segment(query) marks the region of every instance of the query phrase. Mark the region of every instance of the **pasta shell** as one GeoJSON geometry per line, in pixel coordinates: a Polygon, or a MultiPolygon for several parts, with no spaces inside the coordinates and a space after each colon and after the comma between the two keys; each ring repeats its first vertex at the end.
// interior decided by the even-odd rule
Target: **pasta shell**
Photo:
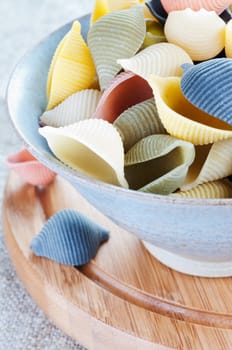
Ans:
{"type": "Polygon", "coordinates": [[[207,113],[231,125],[232,127],[232,106],[231,97],[232,83],[231,79],[232,63],[232,59],[222,58],[211,60],[195,65],[188,65],[184,66],[184,74],[181,81],[181,88],[183,93],[188,100],[198,108],[207,113]]]}
{"type": "Polygon", "coordinates": [[[149,9],[152,14],[160,23],[164,24],[168,15],[163,6],[160,0],[153,0],[146,2],[146,4],[145,4],[149,9]]]}
{"type": "Polygon", "coordinates": [[[52,171],[46,167],[35,158],[25,149],[24,149],[7,157],[7,167],[17,173],[20,177],[26,181],[26,182],[35,186],[44,186],[48,185],[54,181],[56,174],[52,171]]]}
{"type": "Polygon", "coordinates": [[[182,75],[182,70],[181,65],[185,63],[192,63],[190,56],[181,48],[173,44],[169,43],[161,43],[150,46],[143,50],[133,57],[128,59],[120,59],[116,61],[126,70],[131,71],[145,79],[149,79],[150,75],[169,76],[178,76],[182,75]]]}
{"type": "Polygon", "coordinates": [[[143,3],[145,1],[143,0],[108,0],[108,4],[110,9],[110,11],[122,10],[123,9],[128,9],[132,7],[143,3]]]}
{"type": "Polygon", "coordinates": [[[171,194],[171,196],[187,198],[205,198],[209,198],[208,199],[212,198],[216,199],[217,198],[232,198],[232,186],[230,182],[226,179],[222,179],[224,180],[220,180],[201,184],[187,191],[179,191],[175,193],[171,194]]]}
{"type": "Polygon", "coordinates": [[[151,88],[147,81],[136,75],[132,73],[128,72],[123,72],[115,77],[108,88],[106,89],[101,98],[97,107],[94,117],[103,119],[109,122],[113,123],[116,118],[125,110],[134,105],[148,99],[153,97],[153,93],[151,88]]]}
{"type": "Polygon", "coordinates": [[[181,189],[185,191],[190,189],[202,183],[216,180],[232,175],[232,158],[231,154],[232,146],[232,139],[229,139],[214,143],[213,145],[201,146],[196,147],[196,157],[194,162],[190,168],[187,176],[183,185],[181,189]]]}
{"type": "Polygon", "coordinates": [[[48,110],[53,108],[69,96],[76,92],[84,89],[88,89],[93,82],[95,74],[95,67],[89,50],[81,35],[81,26],[79,22],[75,21],[70,31],[69,31],[61,42],[56,51],[52,60],[47,84],[48,100],[48,104],[47,108],[48,110]]]}
{"type": "Polygon", "coordinates": [[[161,2],[164,8],[168,13],[172,11],[183,10],[189,8],[190,8],[195,11],[197,11],[203,8],[208,11],[214,11],[219,14],[223,12],[231,3],[231,1],[229,0],[161,0],[161,2]]]}
{"type": "Polygon", "coordinates": [[[143,139],[132,147],[125,157],[125,174],[129,184],[129,187],[133,189],[139,189],[140,191],[149,192],[166,195],[174,191],[180,187],[184,180],[190,165],[193,162],[195,153],[194,146],[190,143],[176,139],[168,135],[152,135],[143,139]]]}
{"type": "Polygon", "coordinates": [[[110,12],[109,6],[108,2],[110,2],[107,0],[95,0],[95,4],[93,9],[91,17],[90,22],[91,25],[97,21],[100,18],[110,12]]]}
{"type": "Polygon", "coordinates": [[[59,212],[52,216],[45,224],[40,232],[32,241],[30,247],[37,256],[44,257],[65,265],[78,266],[84,265],[96,256],[100,244],[109,239],[109,231],[103,227],[100,226],[82,214],[76,211],[67,209],[59,212]]]}
{"type": "Polygon", "coordinates": [[[145,21],[144,19],[142,7],[137,6],[127,10],[114,11],[106,15],[93,24],[88,33],[88,43],[94,60],[98,75],[101,89],[102,90],[107,88],[114,77],[120,70],[120,65],[116,62],[119,57],[131,57],[137,52],[143,43],[146,31],[145,21]]]}
{"type": "Polygon", "coordinates": [[[125,111],[115,120],[114,125],[119,132],[123,141],[124,151],[126,152],[135,144],[142,139],[152,134],[165,134],[166,132],[159,118],[156,107],[154,99],[149,99],[130,108],[125,111]]]}
{"type": "Polygon", "coordinates": [[[128,187],[127,183],[124,177],[124,154],[122,140],[117,130],[109,123],[105,121],[96,119],[88,119],[65,127],[55,128],[48,126],[39,129],[40,134],[46,138],[49,146],[58,159],[69,166],[99,180],[107,182],[116,185],[120,185],[124,187],[128,187]]]}
{"type": "Polygon", "coordinates": [[[150,46],[161,42],[165,42],[167,41],[166,38],[164,34],[164,30],[163,25],[153,20],[147,20],[146,23],[146,33],[144,41],[142,47],[143,49],[150,46]]]}
{"type": "Polygon", "coordinates": [[[63,102],[53,109],[48,111],[44,112],[40,119],[42,125],[47,125],[57,127],[69,125],[84,119],[88,119],[92,117],[96,109],[98,103],[102,94],[99,90],[83,90],[76,93],[67,98],[63,102]]]}
{"type": "Polygon", "coordinates": [[[145,19],[149,19],[155,21],[155,22],[159,22],[157,18],[156,19],[147,5],[147,3],[145,3],[143,7],[144,17],[145,19]]]}
{"type": "Polygon", "coordinates": [[[180,81],[180,77],[172,77],[164,78],[153,76],[149,79],[150,86],[152,86],[160,119],[168,133],[183,140],[189,141],[196,145],[202,145],[216,142],[225,139],[232,138],[232,127],[222,121],[211,116],[200,110],[190,103],[184,96],[181,90],[180,81]]]}
{"type": "Polygon", "coordinates": [[[206,60],[216,56],[224,49],[225,41],[225,22],[213,11],[209,12],[204,9],[198,11],[194,11],[188,8],[187,10],[170,12],[166,21],[164,30],[168,42],[175,44],[183,48],[190,56],[193,60],[198,61],[206,60]]]}
{"type": "Polygon", "coordinates": [[[225,36],[225,53],[227,58],[232,58],[232,19],[227,23],[226,27],[225,36]]]}

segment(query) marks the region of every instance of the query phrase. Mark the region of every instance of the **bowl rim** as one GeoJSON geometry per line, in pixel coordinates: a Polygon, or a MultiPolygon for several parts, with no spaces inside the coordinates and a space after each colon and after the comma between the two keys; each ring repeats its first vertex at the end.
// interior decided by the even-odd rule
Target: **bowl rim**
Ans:
{"type": "Polygon", "coordinates": [[[82,20],[90,18],[90,14],[88,14],[74,19],[59,27],[51,32],[26,51],[24,55],[21,57],[12,70],[9,76],[6,91],[5,97],[9,119],[14,129],[25,146],[31,154],[47,167],[55,172],[59,175],[59,169],[62,173],[62,175],[72,183],[82,182],[86,185],[92,185],[102,191],[114,193],[118,193],[123,196],[129,197],[132,199],[142,199],[143,201],[154,202],[162,204],[173,204],[185,206],[232,206],[232,198],[190,198],[176,197],[168,195],[162,195],[133,190],[134,189],[128,189],[114,185],[109,184],[86,175],[64,164],[53,155],[49,159],[49,157],[44,158],[44,154],[34,147],[33,144],[29,144],[25,139],[22,133],[15,122],[15,119],[11,110],[11,106],[10,90],[18,71],[20,67],[31,54],[44,43],[49,40],[52,36],[66,27],[70,27],[74,20],[82,20]]]}

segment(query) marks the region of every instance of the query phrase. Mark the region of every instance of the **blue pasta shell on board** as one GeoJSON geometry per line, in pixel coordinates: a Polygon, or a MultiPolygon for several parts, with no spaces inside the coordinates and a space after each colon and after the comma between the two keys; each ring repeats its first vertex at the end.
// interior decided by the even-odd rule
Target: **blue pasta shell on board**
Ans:
{"type": "Polygon", "coordinates": [[[100,226],[89,219],[82,214],[74,210],[65,209],[52,216],[45,224],[41,231],[33,240],[30,247],[37,256],[45,257],[47,258],[66,265],[76,266],[80,266],[85,264],[95,257],[100,244],[109,239],[109,231],[103,227],[100,226]]]}
{"type": "Polygon", "coordinates": [[[197,65],[185,64],[181,65],[184,71],[181,81],[181,88],[186,99],[198,108],[232,126],[232,101],[231,97],[232,85],[232,81],[231,77],[232,71],[232,59],[226,58],[216,58],[218,59],[208,60],[197,65]]]}

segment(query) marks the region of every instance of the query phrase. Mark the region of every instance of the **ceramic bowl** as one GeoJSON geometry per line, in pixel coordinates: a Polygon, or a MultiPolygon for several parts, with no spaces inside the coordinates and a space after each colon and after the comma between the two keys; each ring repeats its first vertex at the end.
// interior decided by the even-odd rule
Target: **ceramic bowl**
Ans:
{"type": "MultiPolygon", "coordinates": [[[[226,276],[232,276],[232,199],[208,200],[185,199],[166,196],[154,195],[125,189],[104,183],[93,179],[69,168],[60,162],[50,151],[44,138],[38,133],[39,117],[44,111],[46,104],[46,81],[49,65],[54,51],[59,41],[70,28],[72,24],[68,24],[53,33],[28,53],[17,66],[11,77],[7,96],[9,113],[15,127],[30,152],[39,160],[55,172],[66,179],[93,205],[118,225],[132,233],[145,244],[151,253],[163,263],[176,270],[193,275],[213,277],[226,276]]],[[[89,16],[81,18],[82,32],[85,38],[88,30],[89,16]]]]}

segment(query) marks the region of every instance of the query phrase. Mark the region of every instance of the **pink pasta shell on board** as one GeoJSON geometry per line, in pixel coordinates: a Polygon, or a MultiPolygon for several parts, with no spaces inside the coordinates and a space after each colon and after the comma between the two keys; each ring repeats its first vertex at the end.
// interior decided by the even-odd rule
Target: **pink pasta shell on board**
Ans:
{"type": "Polygon", "coordinates": [[[197,11],[203,8],[209,11],[214,11],[219,14],[223,12],[231,3],[231,1],[229,0],[161,0],[161,2],[163,6],[167,13],[178,10],[183,10],[187,8],[191,8],[193,10],[197,11]]]}
{"type": "Polygon", "coordinates": [[[109,122],[113,123],[118,116],[127,109],[138,103],[142,102],[153,97],[153,92],[147,81],[137,75],[130,72],[123,72],[113,79],[109,87],[105,91],[103,95],[100,100],[94,115],[94,118],[100,118],[108,121],[109,122]]]}
{"type": "Polygon", "coordinates": [[[8,156],[7,160],[7,164],[8,168],[14,171],[28,183],[37,186],[44,186],[50,184],[55,178],[56,174],[46,167],[35,158],[25,149],[24,149],[13,155],[8,156]]]}

